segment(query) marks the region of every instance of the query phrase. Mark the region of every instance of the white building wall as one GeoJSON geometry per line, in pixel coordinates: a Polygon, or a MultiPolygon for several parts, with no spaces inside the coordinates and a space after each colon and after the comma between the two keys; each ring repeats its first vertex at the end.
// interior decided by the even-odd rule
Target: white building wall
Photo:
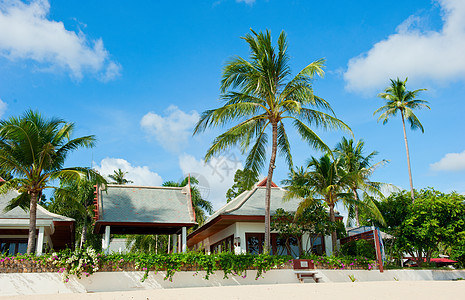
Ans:
{"type": "MultiPolygon", "coordinates": [[[[223,230],[205,239],[201,242],[195,246],[206,250],[206,252],[210,252],[210,246],[232,235],[236,238],[239,237],[240,241],[240,245],[235,247],[235,253],[238,254],[242,253],[246,253],[246,233],[264,233],[264,223],[254,222],[236,222],[223,230]]],[[[312,246],[311,245],[308,234],[304,234],[302,239],[303,245],[303,250],[306,251],[310,250],[312,246]]],[[[327,255],[331,255],[332,251],[331,242],[331,236],[325,236],[325,250],[327,255]]],[[[272,231],[272,233],[276,233],[276,231],[272,231]]]]}

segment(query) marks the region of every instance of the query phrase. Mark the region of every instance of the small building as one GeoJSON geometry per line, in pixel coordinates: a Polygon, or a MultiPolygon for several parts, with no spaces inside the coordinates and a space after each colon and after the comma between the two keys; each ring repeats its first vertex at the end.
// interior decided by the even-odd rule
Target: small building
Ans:
{"type": "MultiPolygon", "coordinates": [[[[4,211],[10,201],[20,194],[16,191],[11,191],[0,196],[0,247],[1,253],[15,254],[19,253],[22,254],[26,253],[27,247],[29,227],[29,212],[17,207],[9,211],[4,211]]],[[[74,248],[75,236],[75,220],[67,217],[49,212],[38,204],[37,209],[36,225],[37,229],[36,240],[36,254],[40,256],[46,249],[61,250],[67,248],[74,248]]]]}
{"type": "MultiPolygon", "coordinates": [[[[254,254],[263,252],[264,235],[266,178],[254,185],[250,191],[246,191],[242,193],[221,208],[208,218],[204,224],[188,236],[187,244],[190,249],[201,250],[206,252],[231,251],[237,254],[242,253],[252,253],[254,254]]],[[[270,206],[271,216],[275,213],[277,209],[281,208],[289,212],[295,212],[302,200],[295,198],[288,201],[282,201],[286,191],[272,182],[270,206]]],[[[298,245],[296,238],[291,238],[287,241],[280,239],[278,232],[271,232],[271,253],[283,255],[291,255],[295,257],[300,255],[298,245]]],[[[299,238],[303,241],[302,246],[303,250],[307,251],[311,249],[313,253],[321,254],[325,253],[329,255],[332,253],[331,236],[323,236],[312,237],[313,244],[308,243],[309,237],[305,235],[299,238]]],[[[337,213],[337,219],[342,220],[341,216],[337,213]]]]}
{"type": "Polygon", "coordinates": [[[195,213],[192,204],[190,189],[190,185],[183,187],[157,187],[141,186],[119,185],[108,185],[105,191],[97,187],[95,202],[95,223],[94,232],[104,234],[102,245],[105,252],[110,253],[110,234],[143,234],[178,235],[178,239],[174,239],[174,246],[177,248],[178,252],[187,250],[186,242],[187,234],[187,229],[196,225],[195,218],[195,213]]]}

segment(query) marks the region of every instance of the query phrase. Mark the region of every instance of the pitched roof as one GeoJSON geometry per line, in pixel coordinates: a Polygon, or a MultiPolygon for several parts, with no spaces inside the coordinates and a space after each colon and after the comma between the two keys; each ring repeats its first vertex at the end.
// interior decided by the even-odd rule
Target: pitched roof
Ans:
{"type": "MultiPolygon", "coordinates": [[[[20,195],[16,190],[12,190],[0,196],[0,219],[24,219],[29,220],[29,212],[24,210],[20,207],[16,207],[13,209],[7,212],[4,211],[11,199],[12,199],[20,195]]],[[[74,219],[64,216],[60,215],[50,212],[41,206],[39,204],[37,207],[37,220],[63,221],[74,221],[74,219]]]]}
{"type": "MultiPolygon", "coordinates": [[[[250,222],[264,222],[265,210],[266,178],[259,182],[249,191],[243,192],[234,199],[227,203],[207,219],[204,224],[193,232],[188,237],[188,247],[199,242],[208,236],[217,232],[225,228],[235,222],[243,221],[250,222]]],[[[279,187],[272,182],[270,204],[270,212],[272,216],[279,207],[289,212],[295,212],[302,200],[298,198],[292,198],[287,201],[283,201],[286,190],[279,187]]],[[[336,213],[336,218],[342,218],[337,212],[336,213]]]]}
{"type": "MultiPolygon", "coordinates": [[[[265,215],[265,208],[264,201],[266,193],[266,187],[255,185],[253,189],[249,191],[245,191],[215,212],[214,214],[207,219],[205,223],[207,223],[220,215],[255,216],[265,215]]],[[[272,215],[278,208],[282,208],[286,211],[294,212],[296,211],[301,200],[296,198],[291,199],[288,201],[283,201],[285,190],[278,187],[271,187],[270,210],[272,215]]]]}
{"type": "Polygon", "coordinates": [[[98,209],[98,222],[119,222],[124,223],[128,222],[147,223],[190,223],[195,224],[195,217],[189,193],[187,187],[155,187],[141,186],[119,185],[108,185],[106,191],[99,192],[98,209]]]}

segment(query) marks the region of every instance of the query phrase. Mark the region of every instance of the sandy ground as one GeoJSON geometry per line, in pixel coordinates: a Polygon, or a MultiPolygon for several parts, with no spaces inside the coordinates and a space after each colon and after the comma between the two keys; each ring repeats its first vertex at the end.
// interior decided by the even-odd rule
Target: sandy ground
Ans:
{"type": "Polygon", "coordinates": [[[167,299],[171,300],[182,299],[196,300],[205,299],[216,299],[220,300],[235,299],[280,299],[284,300],[299,299],[358,299],[445,299],[449,300],[456,299],[465,299],[465,281],[405,281],[401,282],[365,282],[343,283],[319,283],[267,285],[234,286],[220,287],[145,290],[139,291],[98,293],[76,294],[30,295],[0,297],[0,299],[29,299],[48,300],[63,299],[75,300],[100,299],[104,300],[117,299],[167,299]]]}

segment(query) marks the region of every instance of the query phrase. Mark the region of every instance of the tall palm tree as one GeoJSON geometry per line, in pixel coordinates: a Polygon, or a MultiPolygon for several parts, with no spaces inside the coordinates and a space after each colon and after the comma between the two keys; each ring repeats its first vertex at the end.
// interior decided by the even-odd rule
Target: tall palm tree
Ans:
{"type": "MultiPolygon", "coordinates": [[[[290,174],[289,179],[282,181],[286,185],[286,190],[285,199],[289,199],[295,197],[301,198],[302,200],[296,213],[299,214],[316,201],[320,201],[326,204],[329,208],[330,222],[336,222],[335,213],[335,207],[336,203],[343,199],[349,199],[346,191],[351,181],[351,174],[346,172],[342,166],[342,162],[340,158],[333,159],[329,153],[318,159],[313,157],[309,160],[307,170],[300,168],[290,174]]],[[[331,233],[332,241],[333,254],[336,250],[337,236],[336,229],[331,233]]]]}
{"type": "Polygon", "coordinates": [[[302,138],[315,148],[324,151],[331,150],[310,127],[329,129],[341,128],[350,131],[347,125],[335,117],[330,105],[327,101],[314,95],[312,87],[312,82],[315,75],[323,76],[324,59],[317,60],[307,66],[292,79],[287,50],[286,34],[282,31],[277,41],[277,49],[273,46],[269,31],[257,33],[252,30],[252,34],[248,34],[243,38],[248,44],[251,52],[249,60],[239,57],[235,57],[228,62],[223,70],[221,85],[221,97],[224,102],[223,106],[215,109],[205,111],[195,127],[194,134],[204,131],[207,127],[223,127],[230,123],[238,123],[215,139],[205,155],[205,162],[228,148],[239,145],[243,153],[248,152],[245,168],[257,173],[265,166],[268,137],[267,130],[271,129],[271,154],[268,167],[265,202],[265,251],[269,250],[270,242],[270,206],[271,184],[276,162],[277,150],[284,157],[290,169],[292,169],[292,155],[284,121],[290,121],[302,138]],[[330,113],[326,113],[319,110],[324,110],[330,113]]]}
{"type": "Polygon", "coordinates": [[[125,177],[128,172],[124,172],[120,167],[118,170],[114,170],[114,173],[107,176],[112,180],[113,180],[112,184],[116,184],[123,185],[130,183],[132,183],[134,182],[125,178],[125,177]]]}
{"type": "Polygon", "coordinates": [[[359,208],[363,207],[369,210],[369,212],[381,222],[385,222],[377,207],[373,202],[373,198],[367,195],[373,195],[383,199],[384,197],[380,190],[384,183],[371,181],[369,178],[377,167],[387,163],[386,159],[372,165],[372,161],[378,153],[376,150],[364,157],[364,141],[360,140],[355,144],[353,139],[347,140],[344,136],[341,141],[336,146],[334,151],[337,157],[341,159],[342,166],[345,170],[345,172],[351,174],[351,181],[348,188],[353,195],[355,202],[350,206],[349,211],[354,210],[356,226],[360,226],[359,217],[359,208]],[[365,195],[362,202],[358,193],[359,190],[363,191],[365,195]]]}
{"type": "Polygon", "coordinates": [[[378,97],[382,98],[386,101],[385,105],[376,110],[373,115],[382,112],[377,121],[383,120],[383,125],[387,123],[390,117],[396,116],[398,112],[400,112],[403,126],[403,131],[406,150],[410,184],[412,201],[414,201],[414,197],[413,180],[412,176],[410,158],[407,138],[405,124],[405,120],[409,121],[411,130],[420,129],[424,134],[424,129],[418,118],[413,112],[414,109],[421,109],[425,108],[430,109],[427,101],[416,99],[418,95],[421,91],[426,91],[426,89],[419,89],[412,91],[408,91],[406,88],[407,77],[403,82],[398,77],[397,80],[390,79],[391,85],[385,89],[385,92],[378,94],[378,97]]]}
{"type": "Polygon", "coordinates": [[[79,247],[82,248],[86,243],[88,228],[88,224],[94,215],[94,204],[93,206],[94,199],[95,185],[102,186],[105,190],[107,183],[106,179],[93,169],[83,168],[82,170],[86,176],[79,180],[62,180],[59,188],[55,189],[52,204],[50,205],[51,209],[58,213],[66,215],[72,214],[82,225],[80,244],[79,247]],[[56,207],[60,210],[53,209],[53,207],[56,207]]]}
{"type": "Polygon", "coordinates": [[[198,226],[200,226],[204,223],[207,218],[207,214],[205,213],[212,214],[213,212],[213,208],[211,202],[203,199],[199,190],[196,185],[200,182],[194,177],[185,177],[181,182],[169,181],[165,182],[161,185],[169,187],[183,187],[189,184],[189,179],[191,186],[191,193],[192,203],[196,218],[196,222],[198,223],[198,226]]]}
{"type": "Polygon", "coordinates": [[[41,195],[43,190],[50,187],[49,182],[55,179],[63,179],[68,180],[81,178],[83,174],[78,168],[63,168],[66,157],[72,151],[82,147],[93,147],[95,143],[95,136],[87,136],[71,139],[72,134],[75,127],[73,123],[69,123],[57,118],[46,119],[36,111],[28,110],[20,118],[12,117],[7,120],[0,121],[0,169],[13,175],[12,179],[6,181],[0,188],[0,192],[4,193],[14,188],[21,194],[11,202],[21,203],[28,202],[30,215],[27,254],[34,252],[36,229],[36,219],[37,201],[41,195]]]}

